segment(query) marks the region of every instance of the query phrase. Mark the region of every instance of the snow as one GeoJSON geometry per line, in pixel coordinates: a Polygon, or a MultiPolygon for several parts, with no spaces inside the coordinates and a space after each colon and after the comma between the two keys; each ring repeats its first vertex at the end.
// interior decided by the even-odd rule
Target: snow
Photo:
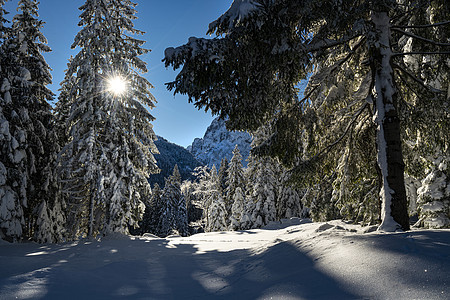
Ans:
{"type": "Polygon", "coordinates": [[[0,243],[0,299],[112,299],[117,298],[144,299],[449,299],[450,290],[450,230],[415,230],[404,233],[366,233],[372,229],[347,224],[341,221],[322,223],[310,223],[298,219],[284,220],[282,224],[271,224],[269,228],[245,231],[204,233],[186,237],[157,238],[151,235],[140,237],[119,236],[99,242],[86,240],[56,245],[41,245],[32,243],[16,244],[0,243]]]}
{"type": "Polygon", "coordinates": [[[222,24],[231,29],[247,18],[250,14],[259,9],[260,6],[257,1],[253,0],[234,0],[229,9],[220,17],[209,25],[209,30],[211,31],[218,26],[222,24]]]}
{"type": "Polygon", "coordinates": [[[250,152],[252,139],[251,135],[247,132],[229,131],[226,128],[226,120],[215,118],[207,129],[203,138],[196,138],[192,144],[192,145],[187,148],[198,161],[209,166],[210,168],[214,165],[219,169],[222,158],[226,158],[229,162],[233,155],[233,150],[237,144],[243,158],[242,159],[243,166],[246,166],[247,162],[246,160],[250,152]]]}

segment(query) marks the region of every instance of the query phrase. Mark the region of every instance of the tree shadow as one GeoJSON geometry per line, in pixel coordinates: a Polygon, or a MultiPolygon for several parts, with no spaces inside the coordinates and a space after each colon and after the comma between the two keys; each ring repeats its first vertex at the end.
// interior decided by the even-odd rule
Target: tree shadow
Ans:
{"type": "MultiPolygon", "coordinates": [[[[49,245],[43,250],[36,245],[22,248],[18,246],[10,263],[3,265],[17,271],[6,272],[0,271],[0,298],[5,299],[23,298],[34,299],[189,299],[254,299],[258,298],[319,299],[329,299],[330,295],[335,299],[355,299],[359,297],[345,290],[337,281],[320,271],[309,257],[289,242],[278,243],[259,253],[254,253],[248,250],[235,250],[227,252],[211,251],[199,251],[195,244],[176,244],[167,239],[136,239],[128,240],[49,245]]],[[[7,260],[13,251],[6,252],[0,246],[0,256],[7,260]]]]}

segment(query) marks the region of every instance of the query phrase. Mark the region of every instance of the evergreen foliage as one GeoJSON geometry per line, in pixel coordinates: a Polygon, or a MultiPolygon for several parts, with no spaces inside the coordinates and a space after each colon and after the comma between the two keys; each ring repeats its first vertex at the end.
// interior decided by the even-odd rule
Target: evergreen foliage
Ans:
{"type": "Polygon", "coordinates": [[[223,193],[225,197],[225,205],[227,213],[227,220],[229,220],[231,216],[232,212],[232,207],[234,203],[234,198],[240,196],[236,196],[236,191],[239,187],[241,191],[245,190],[245,182],[242,161],[242,157],[239,149],[237,145],[233,151],[233,156],[230,162],[227,170],[226,179],[226,187],[223,193]]]}
{"type": "Polygon", "coordinates": [[[58,149],[56,137],[53,129],[54,121],[48,101],[52,100],[53,94],[47,87],[51,82],[50,68],[41,53],[51,51],[41,30],[44,22],[37,19],[38,15],[38,2],[33,0],[19,0],[18,5],[18,12],[13,18],[11,28],[4,28],[3,0],[0,7],[1,41],[1,100],[0,119],[1,125],[1,156],[0,167],[2,174],[0,194],[2,199],[0,221],[3,234],[8,240],[34,239],[40,242],[51,242],[61,240],[63,232],[62,228],[64,203],[59,203],[59,187],[54,170],[54,165],[58,149]]]}
{"type": "MultiPolygon", "coordinates": [[[[178,234],[185,237],[189,232],[188,225],[187,208],[186,201],[181,192],[181,177],[177,165],[175,165],[172,175],[168,178],[166,180],[165,186],[162,192],[161,203],[158,214],[159,221],[156,230],[155,234],[164,237],[173,234],[178,234]]],[[[157,205],[154,207],[158,207],[158,203],[157,205]]]]}
{"type": "Polygon", "coordinates": [[[227,230],[227,213],[225,203],[223,196],[221,192],[221,185],[219,177],[215,166],[213,166],[209,175],[207,187],[206,192],[204,196],[205,201],[204,205],[205,211],[205,220],[206,218],[205,230],[209,232],[214,231],[223,231],[227,230]]]}
{"type": "Polygon", "coordinates": [[[128,233],[128,226],[137,226],[144,211],[143,200],[150,197],[150,188],[147,179],[149,175],[158,171],[153,155],[157,150],[153,142],[156,138],[150,123],[154,118],[143,105],[153,108],[155,99],[149,92],[151,84],[139,74],[146,71],[146,65],[139,57],[149,51],[142,48],[144,42],[133,37],[143,33],[134,28],[133,21],[136,17],[135,3],[128,1],[107,0],[103,1],[88,0],[81,8],[80,23],[81,29],[75,38],[72,48],[80,47],[80,52],[70,61],[61,92],[62,103],[57,107],[60,120],[65,120],[68,139],[60,155],[61,174],[68,197],[69,214],[68,219],[71,237],[92,236],[114,232],[128,233]],[[126,84],[126,89],[121,93],[114,93],[108,86],[108,80],[118,79],[126,84]]]}
{"type": "Polygon", "coordinates": [[[431,105],[441,108],[434,118],[422,119],[421,126],[431,129],[435,123],[439,124],[436,134],[439,140],[447,140],[449,130],[447,102],[448,80],[448,65],[445,61],[449,45],[448,31],[449,9],[447,1],[432,1],[418,0],[404,1],[380,0],[372,2],[337,1],[251,0],[235,0],[227,12],[210,25],[209,32],[218,34],[219,38],[207,39],[191,38],[187,44],[176,48],[167,48],[165,55],[166,65],[182,69],[175,80],[167,85],[177,93],[187,94],[197,107],[208,109],[224,117],[229,116],[228,126],[232,129],[253,130],[268,122],[272,123],[274,132],[258,149],[258,153],[278,157],[284,163],[295,165],[293,172],[301,185],[312,187],[320,183],[321,179],[328,178],[337,192],[324,201],[334,201],[342,215],[372,223],[374,216],[367,211],[376,206],[373,194],[375,185],[381,204],[381,230],[409,229],[406,193],[404,186],[404,162],[402,148],[406,137],[420,132],[412,117],[415,109],[422,116],[435,115],[431,105]],[[305,98],[298,98],[297,83],[312,71],[305,98]],[[427,57],[424,69],[413,70],[407,60],[416,55],[427,57]],[[434,78],[443,79],[439,85],[425,74],[432,71],[434,62],[441,62],[439,72],[434,78]],[[412,45],[409,49],[401,46],[412,45]]]}

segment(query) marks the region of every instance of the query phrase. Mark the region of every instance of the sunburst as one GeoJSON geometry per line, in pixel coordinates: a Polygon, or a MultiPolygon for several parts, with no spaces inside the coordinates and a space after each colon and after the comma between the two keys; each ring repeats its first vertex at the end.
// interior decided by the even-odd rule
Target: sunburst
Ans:
{"type": "Polygon", "coordinates": [[[127,90],[127,82],[123,77],[116,75],[107,79],[107,90],[112,94],[117,97],[123,95],[127,90]]]}

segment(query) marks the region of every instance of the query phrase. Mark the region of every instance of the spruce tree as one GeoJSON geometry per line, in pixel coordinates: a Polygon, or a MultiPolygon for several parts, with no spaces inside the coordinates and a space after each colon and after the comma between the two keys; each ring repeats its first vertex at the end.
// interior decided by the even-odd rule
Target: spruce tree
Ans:
{"type": "Polygon", "coordinates": [[[233,155],[230,161],[229,166],[227,172],[225,196],[225,204],[227,215],[227,220],[228,226],[230,223],[230,219],[232,212],[232,207],[234,203],[235,194],[237,189],[240,188],[240,194],[245,190],[245,184],[243,168],[242,161],[242,156],[237,145],[236,145],[233,151],[233,155]]]}
{"type": "Polygon", "coordinates": [[[156,233],[157,228],[160,216],[159,217],[159,213],[163,204],[162,201],[162,191],[159,185],[156,182],[152,190],[152,194],[149,203],[146,207],[142,223],[142,230],[141,228],[142,233],[156,233]]]}
{"type": "Polygon", "coordinates": [[[277,198],[277,188],[276,179],[273,167],[274,164],[271,158],[262,158],[257,161],[255,165],[251,166],[256,175],[256,179],[252,184],[250,199],[255,205],[254,209],[251,215],[252,227],[255,228],[259,228],[269,224],[269,222],[277,220],[276,202],[277,198]]]}
{"type": "Polygon", "coordinates": [[[2,52],[2,89],[5,106],[2,110],[6,118],[3,124],[5,129],[3,136],[4,140],[2,152],[2,158],[7,159],[5,168],[10,170],[6,181],[13,185],[3,190],[8,199],[9,214],[10,225],[15,227],[12,239],[16,239],[20,236],[28,238],[33,238],[41,242],[54,242],[62,239],[61,220],[64,220],[63,211],[64,203],[59,203],[59,186],[56,179],[55,164],[56,154],[59,150],[55,134],[53,129],[54,121],[48,101],[52,100],[53,94],[46,86],[51,83],[50,68],[41,53],[51,51],[44,36],[40,30],[43,26],[44,22],[37,19],[38,15],[38,2],[33,0],[20,0],[18,4],[18,13],[13,17],[12,26],[3,37],[2,52]],[[18,221],[19,217],[23,226],[24,231],[18,228],[18,221]]]}
{"type": "Polygon", "coordinates": [[[17,101],[12,102],[12,84],[17,72],[15,68],[16,57],[14,52],[9,50],[9,46],[13,38],[11,28],[4,26],[7,21],[3,16],[8,13],[3,8],[5,1],[0,1],[0,77],[0,140],[0,201],[0,238],[11,241],[20,240],[23,236],[23,226],[25,225],[24,214],[24,208],[27,204],[26,199],[26,182],[22,181],[26,179],[24,162],[22,162],[25,150],[19,148],[19,141],[25,143],[25,135],[24,131],[18,128],[19,116],[16,111],[19,107],[17,101]],[[19,134],[22,139],[17,140],[19,134]]]}
{"type": "MultiPolygon", "coordinates": [[[[214,39],[190,39],[187,45],[166,50],[165,64],[183,68],[175,80],[167,86],[179,93],[187,94],[198,108],[205,107],[222,116],[229,116],[228,126],[232,129],[253,130],[271,120],[276,130],[259,149],[260,153],[279,157],[281,161],[297,166],[293,171],[304,184],[309,176],[319,169],[328,177],[334,173],[338,159],[349,147],[352,158],[348,160],[365,171],[360,175],[357,168],[344,168],[349,171],[336,179],[346,185],[346,176],[351,176],[353,181],[373,185],[379,180],[379,197],[381,204],[381,231],[409,230],[406,193],[404,186],[404,162],[402,140],[415,125],[410,122],[413,108],[420,108],[420,113],[432,112],[430,98],[434,106],[440,107],[440,137],[450,130],[445,117],[448,81],[438,88],[411,70],[411,66],[403,62],[405,58],[416,55],[423,55],[435,61],[442,61],[448,53],[448,1],[431,1],[414,0],[401,2],[390,0],[380,0],[369,2],[308,0],[236,1],[225,14],[211,24],[209,32],[221,36],[214,39]],[[313,72],[305,97],[298,97],[297,83],[313,72]],[[409,38],[415,39],[417,47],[410,51],[400,46],[409,38]],[[434,12],[434,18],[416,18],[425,12],[434,12]],[[409,97],[411,89],[421,96],[413,100],[409,97]],[[367,160],[363,149],[370,149],[371,161],[367,160]],[[426,35],[434,30],[437,34],[426,35]]],[[[433,117],[423,121],[431,128],[435,124],[433,117]]],[[[359,194],[368,195],[372,187],[366,187],[359,194]]],[[[444,78],[448,78],[448,68],[443,66],[444,78]]]]}
{"type": "Polygon", "coordinates": [[[218,231],[222,231],[227,230],[227,219],[226,221],[227,214],[224,200],[221,191],[221,184],[215,166],[213,166],[209,177],[208,178],[208,185],[206,190],[205,199],[206,200],[204,206],[206,218],[205,230],[209,232],[218,231]]]}
{"type": "Polygon", "coordinates": [[[161,198],[162,204],[159,209],[159,220],[156,232],[157,236],[166,236],[173,233],[185,236],[188,234],[187,212],[186,202],[181,192],[181,177],[177,165],[175,165],[172,175],[166,179],[165,187],[163,189],[161,198]]]}
{"type": "Polygon", "coordinates": [[[173,228],[182,236],[187,236],[189,231],[188,228],[188,224],[187,207],[186,200],[181,191],[181,176],[179,172],[178,165],[175,165],[172,176],[173,178],[172,185],[173,183],[173,190],[171,199],[173,202],[174,211],[173,212],[173,217],[174,221],[173,228]]]}
{"type": "Polygon", "coordinates": [[[229,229],[232,230],[239,230],[243,229],[247,226],[246,225],[241,223],[245,223],[244,217],[246,213],[246,207],[245,194],[242,189],[241,187],[237,187],[234,192],[232,200],[233,200],[233,202],[231,210],[231,214],[229,220],[229,229]]]}
{"type": "Polygon", "coordinates": [[[79,9],[82,11],[80,24],[82,28],[75,38],[72,48],[80,47],[80,51],[69,63],[64,85],[63,105],[58,106],[60,119],[66,121],[68,141],[60,153],[61,174],[68,197],[68,204],[70,212],[69,225],[73,238],[81,235],[94,236],[113,232],[128,233],[128,226],[137,226],[144,210],[143,199],[150,197],[150,188],[147,179],[150,174],[157,172],[156,162],[153,155],[157,150],[153,142],[156,138],[150,123],[154,119],[144,106],[154,107],[154,98],[149,91],[151,84],[139,74],[146,71],[146,64],[138,57],[149,51],[142,48],[144,42],[133,37],[142,32],[134,28],[133,21],[136,17],[135,3],[128,1],[104,0],[89,0],[79,9]],[[123,90],[115,90],[118,84],[122,86],[123,90]]]}
{"type": "Polygon", "coordinates": [[[223,195],[225,195],[227,187],[228,172],[229,164],[228,159],[226,158],[222,158],[218,173],[219,179],[221,183],[221,191],[223,195]]]}

